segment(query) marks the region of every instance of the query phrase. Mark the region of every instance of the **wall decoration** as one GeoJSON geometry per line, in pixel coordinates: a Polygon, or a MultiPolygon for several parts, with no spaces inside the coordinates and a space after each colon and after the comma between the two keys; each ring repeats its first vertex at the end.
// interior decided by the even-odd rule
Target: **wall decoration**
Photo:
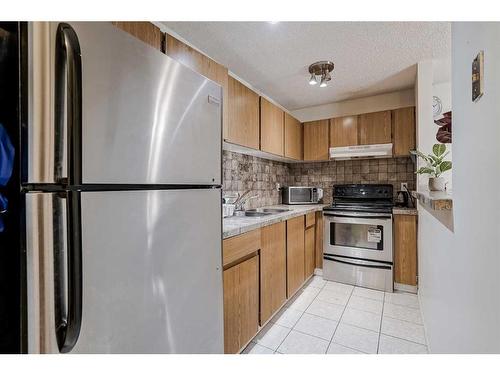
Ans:
{"type": "Polygon", "coordinates": [[[440,126],[439,127],[438,132],[437,130],[436,138],[439,142],[444,143],[452,143],[452,112],[450,111],[443,114],[443,118],[434,121],[436,125],[440,126]]]}
{"type": "Polygon", "coordinates": [[[484,51],[480,51],[472,63],[472,101],[475,102],[479,100],[482,96],[484,87],[483,81],[484,71],[484,51]]]}
{"type": "Polygon", "coordinates": [[[433,109],[433,117],[436,118],[440,115],[441,115],[442,109],[442,103],[441,99],[437,96],[433,96],[433,105],[432,103],[433,109]]]}

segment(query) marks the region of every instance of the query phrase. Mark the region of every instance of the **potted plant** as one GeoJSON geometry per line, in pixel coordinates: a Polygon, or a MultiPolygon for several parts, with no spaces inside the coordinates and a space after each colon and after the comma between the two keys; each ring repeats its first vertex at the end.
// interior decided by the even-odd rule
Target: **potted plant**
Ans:
{"type": "Polygon", "coordinates": [[[419,174],[429,174],[429,181],[428,183],[430,191],[445,191],[445,181],[441,174],[446,171],[451,170],[452,166],[452,162],[443,159],[448,155],[445,144],[434,144],[432,149],[433,153],[426,155],[417,150],[410,152],[413,154],[421,158],[426,162],[426,166],[419,168],[416,173],[419,174]]]}

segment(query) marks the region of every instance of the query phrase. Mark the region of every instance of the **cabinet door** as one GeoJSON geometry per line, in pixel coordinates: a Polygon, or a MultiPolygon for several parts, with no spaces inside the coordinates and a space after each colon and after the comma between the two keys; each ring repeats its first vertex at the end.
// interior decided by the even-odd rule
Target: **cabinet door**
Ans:
{"type": "Polygon", "coordinates": [[[411,215],[394,215],[394,279],[396,283],[411,285],[416,285],[417,273],[417,216],[411,215]]]}
{"type": "Polygon", "coordinates": [[[307,122],[303,124],[304,140],[304,160],[312,161],[317,160],[329,160],[329,120],[320,120],[318,121],[307,122]]]}
{"type": "Polygon", "coordinates": [[[193,70],[221,85],[223,89],[223,136],[225,139],[228,135],[228,69],[206,56],[180,41],[170,35],[166,34],[166,54],[171,57],[179,61],[193,70]]]}
{"type": "Polygon", "coordinates": [[[302,216],[287,220],[287,297],[290,298],[299,288],[305,280],[305,251],[304,247],[305,243],[305,235],[304,231],[305,219],[303,215],[302,216]]]}
{"type": "Polygon", "coordinates": [[[315,267],[315,226],[312,226],[305,229],[305,279],[313,275],[315,267]]]}
{"type": "Polygon", "coordinates": [[[259,258],[257,255],[224,271],[223,275],[224,295],[224,353],[236,353],[258,332],[259,308],[259,258]]]}
{"type": "Polygon", "coordinates": [[[416,130],[415,125],[415,106],[393,110],[392,113],[393,151],[393,156],[408,156],[410,155],[409,151],[415,149],[415,134],[416,130]]]}
{"type": "Polygon", "coordinates": [[[285,148],[284,152],[286,157],[292,158],[298,160],[302,160],[303,156],[303,141],[302,126],[300,122],[292,116],[285,112],[285,148]]]}
{"type": "Polygon", "coordinates": [[[284,156],[284,111],[261,96],[260,101],[261,108],[260,111],[260,150],[281,156],[284,156]]]}
{"type": "Polygon", "coordinates": [[[118,22],[114,21],[112,24],[148,44],[161,51],[162,51],[163,47],[163,40],[165,36],[158,27],[149,22],[118,22]]]}
{"type": "Polygon", "coordinates": [[[260,276],[260,297],[261,305],[260,322],[262,326],[271,316],[275,312],[281,307],[286,300],[286,222],[281,222],[269,226],[263,227],[261,231],[261,241],[260,264],[261,271],[260,276]]]}
{"type": "Polygon", "coordinates": [[[316,212],[315,238],[315,267],[321,269],[323,265],[323,212],[316,212]]]}
{"type": "Polygon", "coordinates": [[[344,116],[346,117],[335,118],[330,120],[330,147],[340,147],[356,145],[358,144],[358,120],[357,116],[344,116]]]}
{"type": "Polygon", "coordinates": [[[359,143],[360,145],[392,143],[391,132],[391,111],[381,111],[383,112],[368,113],[359,115],[358,119],[359,137],[359,143]]]}
{"type": "Polygon", "coordinates": [[[259,149],[259,95],[257,94],[234,78],[230,76],[228,78],[228,116],[227,133],[225,139],[226,141],[254,149],[259,149]]]}

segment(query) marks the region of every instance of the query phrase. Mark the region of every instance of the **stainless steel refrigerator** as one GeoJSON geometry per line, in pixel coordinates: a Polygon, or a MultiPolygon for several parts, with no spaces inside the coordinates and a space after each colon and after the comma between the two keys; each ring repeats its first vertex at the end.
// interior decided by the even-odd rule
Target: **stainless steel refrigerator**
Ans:
{"type": "Polygon", "coordinates": [[[23,131],[25,179],[22,184],[26,210],[27,342],[29,352],[66,353],[223,353],[223,311],[221,245],[221,138],[222,88],[218,85],[108,23],[87,23],[31,23],[27,25],[27,127],[23,131]]]}

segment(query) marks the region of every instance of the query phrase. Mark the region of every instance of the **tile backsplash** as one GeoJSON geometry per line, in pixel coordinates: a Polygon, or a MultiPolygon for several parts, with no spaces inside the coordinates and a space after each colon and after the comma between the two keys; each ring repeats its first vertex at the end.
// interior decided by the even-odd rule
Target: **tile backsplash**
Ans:
{"type": "Polygon", "coordinates": [[[381,159],[373,159],[319,162],[309,163],[283,163],[223,150],[223,188],[224,194],[232,194],[237,193],[241,194],[247,190],[251,190],[249,196],[258,194],[258,197],[249,201],[246,205],[246,209],[279,204],[281,200],[280,192],[275,189],[278,182],[282,186],[316,186],[324,189],[324,203],[332,203],[332,185],[337,184],[364,183],[384,183],[393,185],[394,193],[399,190],[401,182],[407,182],[410,190],[415,189],[415,166],[409,157],[404,157],[381,159]]]}
{"type": "Polygon", "coordinates": [[[357,184],[361,183],[370,184],[393,184],[394,196],[400,188],[400,183],[407,182],[410,190],[415,189],[415,167],[410,157],[399,157],[395,158],[332,161],[311,163],[299,163],[289,164],[289,180],[288,182],[290,186],[314,186],[324,188],[324,203],[332,203],[332,186],[336,184],[357,184]]]}
{"type": "Polygon", "coordinates": [[[272,161],[256,157],[228,151],[223,151],[223,194],[232,194],[237,193],[241,194],[248,190],[252,190],[247,196],[259,195],[257,198],[249,200],[245,206],[246,209],[279,204],[281,200],[280,192],[276,188],[277,182],[282,186],[287,185],[289,172],[288,164],[279,162],[272,161]]]}

